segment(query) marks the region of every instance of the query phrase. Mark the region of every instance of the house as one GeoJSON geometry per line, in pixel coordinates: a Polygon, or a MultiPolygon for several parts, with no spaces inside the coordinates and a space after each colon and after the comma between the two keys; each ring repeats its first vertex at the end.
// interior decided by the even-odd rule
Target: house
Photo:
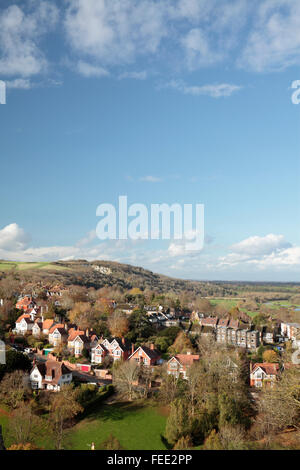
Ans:
{"type": "Polygon", "coordinates": [[[282,323],[281,324],[281,334],[285,337],[286,337],[290,340],[296,340],[300,333],[300,324],[298,323],[292,323],[284,322],[282,323]]]}
{"type": "Polygon", "coordinates": [[[274,384],[280,372],[280,368],[278,363],[257,363],[253,365],[253,367],[250,363],[250,387],[262,388],[263,386],[272,387],[274,384]]]}
{"type": "Polygon", "coordinates": [[[216,317],[207,317],[205,318],[201,318],[199,319],[199,323],[203,326],[207,326],[212,328],[216,328],[218,323],[218,318],[216,317]]]}
{"type": "Polygon", "coordinates": [[[134,362],[135,362],[140,365],[151,366],[155,365],[159,363],[160,363],[161,357],[161,353],[155,349],[154,344],[151,344],[150,348],[145,346],[141,346],[137,349],[134,352],[134,345],[132,345],[132,353],[129,357],[128,360],[134,362]]]}
{"type": "Polygon", "coordinates": [[[49,330],[50,330],[54,323],[55,322],[51,319],[47,319],[43,321],[42,327],[42,331],[44,335],[48,335],[49,334],[49,330]]]}
{"type": "Polygon", "coordinates": [[[58,323],[59,324],[54,324],[49,330],[49,335],[48,337],[49,343],[56,347],[63,343],[67,342],[68,335],[66,330],[66,326],[67,325],[58,323]]]}
{"type": "Polygon", "coordinates": [[[88,328],[85,332],[81,330],[77,330],[76,328],[72,328],[69,330],[68,343],[68,349],[70,353],[76,357],[82,356],[83,350],[87,350],[89,351],[97,345],[98,341],[98,337],[92,332],[90,332],[88,328]]]}
{"type": "Polygon", "coordinates": [[[91,350],[92,362],[97,363],[102,363],[106,356],[112,357],[113,361],[120,360],[127,360],[130,355],[132,351],[132,347],[131,342],[124,338],[114,338],[111,342],[107,339],[101,339],[98,344],[94,345],[91,350]]]}
{"type": "Polygon", "coordinates": [[[104,345],[105,344],[98,343],[95,347],[91,349],[91,362],[95,364],[101,364],[103,363],[106,356],[109,356],[109,352],[104,345]]]}
{"type": "Polygon", "coordinates": [[[41,318],[37,318],[34,322],[32,329],[32,335],[36,337],[40,337],[43,333],[43,322],[41,318]]]}
{"type": "Polygon", "coordinates": [[[44,389],[54,391],[60,391],[61,386],[72,382],[72,371],[62,362],[48,360],[44,363],[39,363],[34,365],[30,373],[30,381],[32,389],[44,389]]]}
{"type": "Polygon", "coordinates": [[[265,343],[269,344],[273,344],[275,339],[275,330],[272,328],[267,327],[263,327],[262,332],[262,338],[265,343]]]}
{"type": "Polygon", "coordinates": [[[132,351],[132,346],[131,342],[123,337],[121,338],[115,338],[111,341],[110,346],[110,354],[112,357],[114,361],[122,359],[124,361],[128,359],[132,351]]]}
{"type": "Polygon", "coordinates": [[[18,300],[16,304],[16,308],[20,310],[22,310],[26,313],[35,307],[35,303],[32,297],[28,295],[26,295],[18,300]]]}
{"type": "Polygon", "coordinates": [[[192,364],[193,364],[198,361],[199,361],[200,356],[198,355],[194,355],[189,352],[186,354],[178,354],[170,359],[167,364],[167,373],[176,377],[177,378],[182,377],[183,379],[187,379],[188,377],[188,371],[192,364]]]}
{"type": "Polygon", "coordinates": [[[260,342],[260,338],[259,331],[248,328],[240,328],[236,325],[240,325],[238,320],[230,320],[226,326],[226,321],[224,321],[224,324],[220,325],[220,319],[216,332],[216,341],[220,343],[230,344],[231,345],[248,349],[255,349],[259,346],[260,342]]]}
{"type": "Polygon", "coordinates": [[[27,314],[22,314],[16,321],[16,323],[14,331],[15,333],[23,335],[31,333],[34,323],[33,319],[32,319],[31,315],[27,314]]]}

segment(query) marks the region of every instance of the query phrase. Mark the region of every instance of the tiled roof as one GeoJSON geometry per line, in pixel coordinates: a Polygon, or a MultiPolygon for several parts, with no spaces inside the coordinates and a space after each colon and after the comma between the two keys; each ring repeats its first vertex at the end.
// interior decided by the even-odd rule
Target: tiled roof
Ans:
{"type": "Polygon", "coordinates": [[[52,326],[50,325],[53,325],[53,320],[51,319],[46,319],[45,321],[44,319],[43,325],[43,329],[48,329],[52,326]]]}
{"type": "Polygon", "coordinates": [[[29,314],[24,314],[20,316],[16,321],[16,323],[20,323],[23,319],[27,322],[25,323],[33,323],[33,321],[31,319],[29,314]]]}
{"type": "Polygon", "coordinates": [[[208,318],[203,318],[200,320],[202,325],[215,325],[213,326],[217,325],[218,321],[218,318],[216,317],[206,317],[208,318]]]}
{"type": "Polygon", "coordinates": [[[277,375],[279,372],[280,368],[278,363],[258,363],[254,364],[252,371],[253,374],[258,367],[262,369],[268,375],[277,375]]]}
{"type": "Polygon", "coordinates": [[[141,349],[147,354],[149,358],[154,359],[160,358],[161,354],[158,350],[149,348],[145,346],[141,346],[141,349]]]}
{"type": "Polygon", "coordinates": [[[200,357],[199,355],[185,354],[176,354],[178,355],[174,356],[182,365],[186,365],[189,366],[193,364],[194,362],[198,361],[200,357]]]}
{"type": "Polygon", "coordinates": [[[49,334],[51,334],[57,329],[59,329],[59,332],[62,328],[63,329],[65,334],[66,334],[66,331],[64,327],[64,324],[59,324],[59,323],[57,324],[53,324],[51,328],[49,330],[49,334]]]}

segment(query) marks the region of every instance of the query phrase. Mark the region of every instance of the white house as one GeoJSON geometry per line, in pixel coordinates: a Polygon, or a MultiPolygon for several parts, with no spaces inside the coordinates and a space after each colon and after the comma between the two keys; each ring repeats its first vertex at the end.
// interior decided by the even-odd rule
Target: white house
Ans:
{"type": "Polygon", "coordinates": [[[44,363],[35,364],[32,369],[30,373],[30,381],[32,389],[44,389],[54,391],[59,391],[62,385],[69,384],[72,382],[72,371],[62,362],[50,361],[50,360],[44,363]]]}
{"type": "Polygon", "coordinates": [[[18,334],[24,335],[27,333],[31,333],[34,323],[34,322],[29,314],[22,314],[16,321],[16,323],[14,331],[15,332],[18,334]]]}

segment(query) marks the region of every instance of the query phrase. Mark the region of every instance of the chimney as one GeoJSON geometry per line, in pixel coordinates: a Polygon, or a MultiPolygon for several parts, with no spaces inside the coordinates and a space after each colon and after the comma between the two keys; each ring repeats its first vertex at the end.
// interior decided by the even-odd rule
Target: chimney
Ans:
{"type": "Polygon", "coordinates": [[[125,339],[123,335],[122,340],[122,344],[125,345],[125,339]]]}
{"type": "Polygon", "coordinates": [[[87,328],[86,331],[86,336],[89,337],[89,328],[87,328]]]}
{"type": "Polygon", "coordinates": [[[132,345],[132,355],[134,353],[135,347],[133,342],[132,345]]]}
{"type": "Polygon", "coordinates": [[[150,349],[153,350],[155,349],[155,345],[152,343],[151,342],[150,349]]]}

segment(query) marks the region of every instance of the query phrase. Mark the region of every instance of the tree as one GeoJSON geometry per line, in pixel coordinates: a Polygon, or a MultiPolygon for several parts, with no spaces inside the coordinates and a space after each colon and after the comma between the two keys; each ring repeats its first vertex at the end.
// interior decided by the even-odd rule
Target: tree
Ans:
{"type": "Polygon", "coordinates": [[[149,338],[155,331],[145,312],[140,310],[136,310],[132,312],[129,318],[129,327],[130,331],[127,336],[134,342],[139,338],[141,340],[149,338]]]}
{"type": "Polygon", "coordinates": [[[182,354],[193,351],[193,347],[191,342],[187,335],[182,331],[181,331],[176,338],[176,339],[173,344],[169,349],[170,354],[176,354],[180,353],[182,354]]]}
{"type": "Polygon", "coordinates": [[[70,421],[74,417],[83,410],[82,406],[77,402],[76,397],[77,393],[74,389],[72,384],[68,385],[63,385],[60,391],[53,395],[51,402],[50,408],[49,419],[52,431],[55,447],[58,451],[62,449],[65,432],[67,425],[70,421]]]}
{"type": "Polygon", "coordinates": [[[84,330],[93,326],[91,307],[89,303],[85,302],[76,302],[71,310],[68,315],[71,323],[74,323],[84,330]]]}
{"type": "Polygon", "coordinates": [[[279,361],[278,355],[275,350],[270,349],[263,352],[263,361],[266,362],[271,363],[275,363],[279,361]]]}
{"type": "Polygon", "coordinates": [[[35,415],[30,404],[21,403],[23,404],[12,413],[10,418],[8,422],[8,433],[12,441],[17,445],[23,445],[33,444],[36,439],[42,435],[47,432],[47,428],[45,420],[35,415]]]}
{"type": "Polygon", "coordinates": [[[114,337],[122,337],[126,335],[129,329],[129,322],[127,318],[123,313],[119,312],[114,312],[108,319],[108,327],[113,338],[114,337]]]}
{"type": "Polygon", "coordinates": [[[178,398],[171,404],[171,408],[170,413],[167,420],[165,434],[166,438],[169,443],[174,445],[179,439],[188,435],[189,433],[189,425],[188,412],[187,407],[185,401],[178,398]]]}
{"type": "Polygon", "coordinates": [[[219,435],[215,429],[214,429],[210,432],[209,436],[206,439],[204,443],[204,449],[207,450],[222,450],[223,448],[223,446],[219,435]]]}
{"type": "Polygon", "coordinates": [[[17,408],[18,406],[23,400],[25,394],[24,373],[23,371],[18,370],[13,372],[5,374],[5,375],[0,383],[0,397],[1,401],[7,405],[12,408],[17,408]]]}
{"type": "Polygon", "coordinates": [[[222,446],[225,450],[246,450],[245,437],[245,431],[243,427],[239,425],[235,426],[227,425],[220,429],[220,439],[222,446]]]}
{"type": "Polygon", "coordinates": [[[194,304],[195,309],[199,311],[200,313],[204,313],[208,314],[212,312],[213,308],[213,307],[210,301],[206,299],[200,298],[195,301],[194,304]]]}
{"type": "Polygon", "coordinates": [[[159,390],[159,400],[164,404],[168,404],[184,393],[184,390],[186,386],[186,382],[182,379],[170,374],[169,375],[165,369],[162,374],[162,382],[161,386],[159,390]]]}
{"type": "Polygon", "coordinates": [[[192,448],[193,447],[193,443],[191,438],[192,437],[187,435],[180,438],[175,445],[173,449],[176,450],[187,450],[192,448]]]}
{"type": "Polygon", "coordinates": [[[273,387],[267,387],[262,391],[258,405],[259,414],[262,418],[261,431],[266,434],[283,430],[290,426],[300,429],[300,371],[298,367],[292,367],[289,369],[284,371],[276,383],[274,383],[273,387]]]}
{"type": "Polygon", "coordinates": [[[0,367],[0,381],[6,372],[7,373],[12,372],[16,370],[29,371],[31,368],[31,362],[27,356],[20,352],[16,351],[12,349],[6,352],[6,364],[1,364],[0,367]]]}
{"type": "Polygon", "coordinates": [[[113,374],[113,382],[116,388],[119,393],[127,398],[131,401],[134,396],[134,392],[139,376],[139,366],[134,362],[130,361],[126,361],[118,366],[118,367],[114,369],[113,374]]]}

